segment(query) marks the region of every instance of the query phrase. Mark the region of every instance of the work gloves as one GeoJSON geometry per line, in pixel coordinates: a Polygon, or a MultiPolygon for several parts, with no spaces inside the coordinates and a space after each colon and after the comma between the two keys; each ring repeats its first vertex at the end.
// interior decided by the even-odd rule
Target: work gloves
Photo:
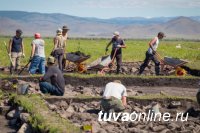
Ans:
{"type": "Polygon", "coordinates": [[[30,57],[29,60],[30,63],[33,59],[33,57],[30,57]]]}
{"type": "Polygon", "coordinates": [[[23,59],[25,56],[25,54],[23,52],[22,55],[23,59]]]}
{"type": "Polygon", "coordinates": [[[117,48],[121,48],[121,45],[117,45],[117,48]]]}

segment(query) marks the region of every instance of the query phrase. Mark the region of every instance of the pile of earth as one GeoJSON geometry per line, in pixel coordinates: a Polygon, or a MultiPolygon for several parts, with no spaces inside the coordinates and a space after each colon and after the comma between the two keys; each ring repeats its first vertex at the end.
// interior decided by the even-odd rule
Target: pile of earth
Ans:
{"type": "Polygon", "coordinates": [[[146,103],[140,103],[129,101],[127,108],[124,112],[132,113],[133,112],[142,113],[146,112],[147,114],[150,109],[156,105],[160,112],[163,113],[167,112],[171,114],[170,121],[163,121],[162,118],[160,122],[158,119],[155,121],[143,121],[143,119],[132,121],[123,121],[119,118],[117,121],[111,120],[113,121],[98,121],[100,109],[100,101],[94,101],[86,102],[82,101],[78,102],[61,100],[62,101],[52,101],[48,101],[49,108],[53,111],[55,111],[62,117],[70,120],[74,124],[80,127],[87,125],[92,125],[93,131],[95,133],[139,133],[137,132],[144,133],[150,133],[148,132],[157,133],[171,133],[175,132],[186,133],[199,133],[200,129],[199,116],[200,118],[199,111],[194,110],[197,106],[195,103],[187,101],[160,101],[155,104],[155,103],[144,102],[146,103]],[[188,108],[193,106],[195,108],[189,108],[190,112],[188,117],[182,117],[182,120],[186,120],[188,121],[181,121],[181,118],[179,118],[175,122],[176,114],[180,112],[184,114],[188,108]]]}
{"type": "MultiPolygon", "coordinates": [[[[123,62],[122,65],[121,70],[121,74],[128,75],[136,75],[138,74],[140,65],[144,62],[123,62]]],[[[143,73],[143,75],[155,75],[155,68],[153,62],[150,62],[148,66],[149,67],[146,67],[143,73]]],[[[77,65],[74,63],[73,62],[69,63],[68,62],[65,64],[65,68],[64,72],[76,72],[77,65]]],[[[168,66],[168,65],[164,67],[162,72],[160,73],[163,75],[170,75],[174,74],[175,70],[172,66],[168,66]]],[[[7,74],[9,74],[9,67],[5,67],[1,66],[0,69],[1,72],[7,74]]],[[[89,55],[86,55],[83,53],[76,52],[72,54],[74,54],[79,56],[82,57],[86,58],[86,59],[90,57],[89,55]]],[[[97,73],[98,70],[89,70],[85,73],[97,73]]],[[[109,73],[115,73],[116,71],[116,67],[115,65],[109,73]]],[[[20,75],[26,75],[28,74],[28,70],[26,68],[23,73],[20,75]]],[[[81,58],[81,60],[84,59],[82,58],[81,58]]],[[[18,73],[17,71],[16,74],[18,73]]],[[[22,67],[23,69],[23,66],[22,67]]]]}

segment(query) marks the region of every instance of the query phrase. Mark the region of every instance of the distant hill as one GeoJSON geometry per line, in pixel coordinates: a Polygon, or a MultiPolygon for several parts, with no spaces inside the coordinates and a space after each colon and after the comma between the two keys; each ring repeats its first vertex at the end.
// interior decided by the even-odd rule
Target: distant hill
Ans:
{"type": "Polygon", "coordinates": [[[157,32],[161,31],[165,32],[168,38],[177,38],[196,39],[200,38],[200,16],[186,17],[170,17],[148,18],[137,17],[123,18],[123,17],[107,19],[89,18],[79,17],[62,14],[55,13],[49,14],[30,12],[14,11],[0,11],[0,35],[13,35],[17,28],[21,28],[23,31],[25,36],[32,36],[36,32],[40,32],[44,36],[54,36],[56,31],[58,27],[63,27],[61,26],[66,25],[70,28],[69,37],[112,37],[112,32],[118,30],[124,38],[147,38],[155,36],[157,32]]]}

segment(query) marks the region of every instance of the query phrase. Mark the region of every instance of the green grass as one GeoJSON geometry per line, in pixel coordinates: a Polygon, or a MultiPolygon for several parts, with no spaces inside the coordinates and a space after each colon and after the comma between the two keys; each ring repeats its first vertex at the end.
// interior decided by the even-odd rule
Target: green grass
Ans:
{"type": "MultiPolygon", "coordinates": [[[[189,61],[188,66],[198,69],[200,64],[200,47],[199,42],[195,41],[191,41],[179,40],[180,41],[173,40],[164,40],[162,41],[161,41],[159,46],[158,51],[162,57],[166,56],[178,58],[185,59],[189,61]],[[180,49],[176,49],[176,45],[179,45],[177,44],[181,44],[182,48],[180,49]]],[[[105,48],[107,44],[110,41],[107,39],[69,39],[67,43],[66,51],[71,52],[79,50],[87,54],[91,55],[91,58],[86,61],[88,64],[93,61],[102,56],[105,54],[105,48]]],[[[145,52],[148,48],[148,42],[151,40],[126,40],[125,42],[127,46],[127,48],[123,50],[123,61],[125,62],[140,61],[144,60],[145,56],[145,52]]],[[[3,43],[5,41],[6,41],[8,45],[9,38],[7,37],[0,37],[0,52],[1,50],[0,63],[1,65],[8,66],[9,64],[9,59],[6,53],[5,47],[3,43]]],[[[34,39],[29,37],[30,38],[24,38],[25,50],[26,57],[22,60],[22,64],[26,64],[27,63],[30,56],[31,48],[31,41],[34,39]]],[[[53,39],[51,38],[45,38],[46,46],[45,48],[46,54],[47,57],[50,53],[53,47],[53,39]]],[[[111,50],[111,47],[108,49],[111,50]]],[[[108,51],[109,55],[110,51],[108,51]]]]}
{"type": "Polygon", "coordinates": [[[31,118],[30,116],[29,120],[32,126],[36,131],[36,132],[40,132],[59,133],[79,133],[81,132],[79,128],[73,125],[72,123],[65,119],[60,117],[59,115],[54,112],[49,111],[48,107],[46,106],[45,102],[40,96],[36,95],[25,96],[21,95],[16,95],[14,96],[13,97],[13,101],[24,108],[26,110],[31,114],[31,118]]]}

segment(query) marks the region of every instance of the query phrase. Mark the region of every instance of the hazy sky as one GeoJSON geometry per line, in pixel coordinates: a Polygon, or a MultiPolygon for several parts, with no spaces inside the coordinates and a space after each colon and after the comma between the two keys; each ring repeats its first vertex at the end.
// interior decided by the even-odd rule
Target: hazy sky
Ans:
{"type": "Polygon", "coordinates": [[[135,16],[144,17],[177,16],[200,16],[200,0],[0,0],[0,10],[11,10],[28,11],[32,12],[53,13],[60,13],[72,15],[76,16],[87,17],[109,18],[116,17],[137,17],[135,16]]]}

